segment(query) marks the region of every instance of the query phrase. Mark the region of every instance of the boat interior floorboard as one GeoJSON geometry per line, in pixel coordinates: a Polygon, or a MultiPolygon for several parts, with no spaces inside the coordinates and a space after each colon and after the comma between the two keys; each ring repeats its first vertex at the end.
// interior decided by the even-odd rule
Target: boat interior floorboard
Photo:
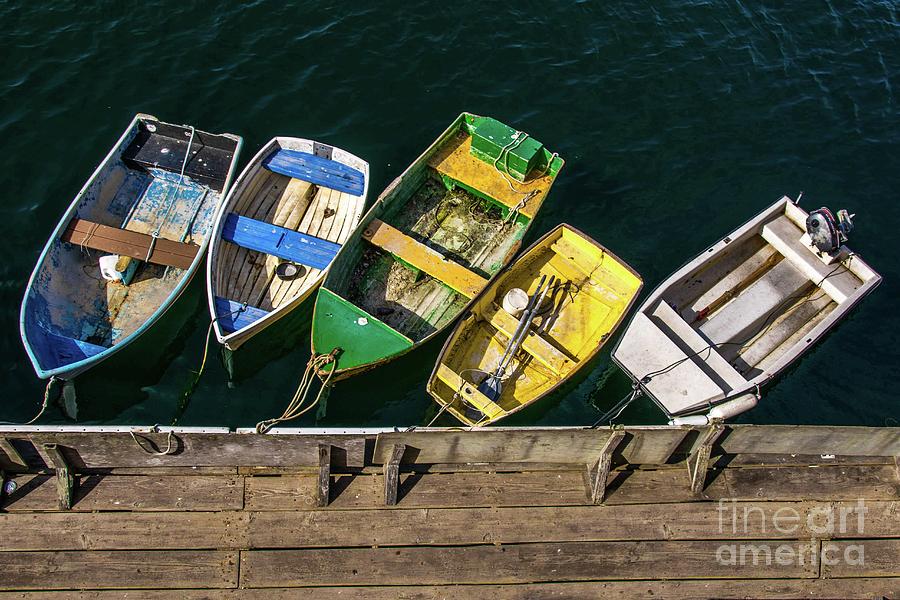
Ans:
{"type": "MultiPolygon", "coordinates": [[[[490,277],[500,269],[504,258],[521,238],[525,228],[520,222],[504,224],[499,208],[485,208],[486,203],[459,187],[449,191],[437,177],[427,177],[408,201],[385,220],[395,228],[486,278],[490,277]]],[[[433,277],[410,268],[390,254],[368,245],[351,278],[347,299],[414,341],[421,340],[453,320],[468,302],[467,298],[433,277]]]]}
{"type": "MultiPolygon", "coordinates": [[[[294,231],[337,243],[343,243],[352,232],[356,217],[361,213],[363,198],[261,169],[245,194],[240,204],[233,209],[242,215],[294,231]]],[[[299,275],[291,279],[281,279],[276,274],[276,268],[282,261],[277,257],[225,241],[222,246],[218,268],[221,274],[219,281],[228,283],[224,293],[231,299],[269,312],[289,303],[316,283],[322,270],[304,265],[299,275]]]]}

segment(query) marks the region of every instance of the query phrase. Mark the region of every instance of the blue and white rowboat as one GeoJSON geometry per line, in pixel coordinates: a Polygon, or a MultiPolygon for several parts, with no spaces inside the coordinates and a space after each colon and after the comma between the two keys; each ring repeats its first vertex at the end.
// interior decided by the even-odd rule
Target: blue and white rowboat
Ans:
{"type": "Polygon", "coordinates": [[[369,180],[369,167],[367,162],[339,148],[301,138],[275,137],[263,147],[240,174],[217,215],[207,267],[207,284],[209,307],[218,341],[229,349],[234,350],[301,304],[314,293],[322,281],[335,255],[358,225],[364,210],[369,180]]]}

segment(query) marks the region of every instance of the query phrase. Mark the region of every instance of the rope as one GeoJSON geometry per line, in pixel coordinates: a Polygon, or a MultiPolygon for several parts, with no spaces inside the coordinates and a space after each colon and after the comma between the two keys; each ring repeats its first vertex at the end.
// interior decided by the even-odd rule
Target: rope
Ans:
{"type": "Polygon", "coordinates": [[[181,404],[185,405],[190,398],[204,372],[207,362],[210,343],[214,325],[220,318],[228,316],[229,317],[244,312],[247,308],[247,302],[237,309],[225,315],[220,315],[212,319],[209,325],[207,333],[201,362],[198,370],[196,371],[193,379],[185,389],[181,396],[181,404]]]}
{"type": "MultiPolygon", "coordinates": [[[[174,438],[174,433],[172,429],[167,432],[167,442],[166,449],[161,451],[146,448],[139,440],[134,430],[128,430],[132,438],[138,446],[147,453],[156,456],[164,456],[172,454],[174,450],[172,447],[172,442],[174,438]]],[[[153,432],[158,433],[158,427],[154,426],[151,430],[153,432]]],[[[152,444],[152,441],[148,440],[148,442],[152,444]]]]}
{"type": "Polygon", "coordinates": [[[635,400],[643,394],[638,383],[632,384],[632,390],[608,411],[601,416],[590,428],[596,428],[605,422],[612,424],[612,421],[620,416],[623,411],[635,400]]]}
{"type": "Polygon", "coordinates": [[[280,417],[260,421],[256,426],[257,433],[263,434],[269,431],[274,425],[298,418],[313,408],[319,403],[324,392],[327,388],[337,368],[337,355],[342,351],[336,347],[331,353],[312,356],[307,365],[300,383],[293,397],[280,417]],[[316,376],[321,379],[324,367],[330,364],[335,365],[322,380],[322,385],[314,401],[306,407],[303,406],[305,402],[316,376]]]}
{"type": "Polygon", "coordinates": [[[44,414],[48,407],[50,402],[50,395],[52,387],[55,382],[62,381],[55,376],[52,376],[46,385],[42,405],[37,415],[27,422],[22,423],[18,423],[6,421],[0,421],[0,424],[17,426],[28,425],[32,425],[44,414]]]}
{"type": "MultiPolygon", "coordinates": [[[[509,170],[508,163],[509,153],[514,150],[524,142],[530,135],[522,131],[516,131],[512,140],[502,148],[499,154],[493,162],[493,166],[503,178],[512,192],[523,196],[521,199],[502,222],[505,225],[514,220],[517,216],[519,212],[530,199],[538,194],[540,190],[532,190],[526,193],[516,188],[508,175],[509,170]],[[498,168],[498,164],[502,158],[504,162],[503,169],[498,168]]],[[[536,178],[542,177],[548,172],[553,161],[559,155],[554,151],[541,173],[536,178]]]]}
{"type": "Polygon", "coordinates": [[[157,240],[160,236],[162,228],[168,220],[173,205],[174,205],[183,189],[184,174],[188,160],[190,156],[190,152],[195,134],[195,128],[190,125],[191,133],[188,146],[185,154],[180,172],[179,179],[175,196],[171,202],[169,200],[170,189],[167,189],[165,200],[167,203],[167,207],[162,219],[151,234],[151,240],[144,263],[148,262],[154,250],[157,240]]]}
{"type": "Polygon", "coordinates": [[[85,255],[89,258],[91,258],[91,254],[90,250],[89,243],[99,229],[100,225],[99,223],[92,223],[85,236],[82,240],[79,245],[81,253],[85,255]]]}

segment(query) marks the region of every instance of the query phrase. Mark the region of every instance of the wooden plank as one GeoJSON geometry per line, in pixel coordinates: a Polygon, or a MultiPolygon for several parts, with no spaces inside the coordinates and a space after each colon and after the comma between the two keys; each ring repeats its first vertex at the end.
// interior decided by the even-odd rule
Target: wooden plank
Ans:
{"type": "Polygon", "coordinates": [[[830,578],[847,577],[900,577],[900,539],[880,540],[864,540],[823,542],[822,569],[822,576],[830,578]]]}
{"type": "MultiPolygon", "coordinates": [[[[338,585],[500,583],[516,583],[525,577],[531,582],[684,577],[685,572],[701,579],[734,576],[735,566],[718,562],[716,554],[722,542],[714,541],[654,542],[572,542],[548,544],[490,545],[459,547],[436,547],[351,549],[257,550],[242,552],[240,566],[242,587],[261,587],[338,585]],[[527,565],[527,574],[523,574],[523,565],[527,565]]],[[[818,566],[810,563],[788,565],[766,564],[743,564],[739,571],[743,578],[787,577],[804,578],[818,576],[818,566]]],[[[811,554],[816,543],[797,542],[796,546],[811,554]]]]}
{"type": "MultiPolygon", "coordinates": [[[[584,488],[583,471],[493,473],[485,472],[435,473],[402,473],[399,477],[397,508],[508,506],[556,506],[589,504],[584,488]]],[[[643,504],[665,502],[691,502],[699,499],[690,493],[688,475],[682,468],[651,471],[614,471],[609,476],[605,504],[643,504]]],[[[294,510],[314,507],[314,488],[316,479],[314,475],[288,475],[279,477],[250,477],[246,479],[245,506],[246,510],[294,510]]],[[[329,509],[370,508],[383,508],[384,479],[380,474],[338,477],[333,484],[329,509]]],[[[723,476],[713,480],[705,491],[707,498],[730,498],[723,476]]]]}
{"type": "MultiPolygon", "coordinates": [[[[142,260],[147,259],[147,254],[151,247],[152,236],[75,218],[71,222],[61,237],[62,241],[110,253],[142,260]]],[[[193,244],[188,244],[161,238],[157,238],[148,262],[183,269],[189,268],[195,259],[200,247],[193,244]]]]}
{"type": "Polygon", "coordinates": [[[900,533],[900,504],[888,501],[868,501],[861,521],[857,502],[749,502],[661,504],[597,506],[445,508],[420,508],[403,510],[283,511],[252,512],[247,535],[249,548],[281,548],[499,544],[538,542],[596,541],[807,539],[825,536],[829,518],[833,520],[832,536],[844,538],[897,537],[900,533]]]}
{"type": "MultiPolygon", "coordinates": [[[[169,510],[184,511],[235,510],[243,507],[243,481],[239,476],[132,476],[80,475],[71,510],[78,511],[169,510]]],[[[8,496],[3,508],[7,511],[46,511],[57,510],[58,505],[54,478],[43,475],[21,475],[14,478],[18,486],[15,492],[8,496]]]]}
{"type": "Polygon", "coordinates": [[[234,552],[169,550],[163,551],[126,551],[0,552],[0,589],[145,588],[152,589],[190,587],[223,588],[237,586],[238,555],[234,552]]]}
{"type": "MultiPolygon", "coordinates": [[[[714,470],[701,497],[690,492],[690,478],[685,469],[627,470],[612,471],[608,478],[605,505],[642,504],[725,499],[787,501],[816,500],[897,500],[898,494],[891,466],[858,467],[793,467],[714,470]]],[[[501,506],[555,506],[588,504],[582,471],[531,471],[507,473],[473,472],[441,473],[400,473],[398,508],[501,506]]],[[[314,507],[313,495],[317,478],[313,475],[287,475],[280,477],[248,477],[246,481],[246,506],[248,510],[289,510],[314,507]]],[[[366,474],[338,479],[332,485],[330,509],[383,507],[383,476],[366,474]]]]}
{"type": "Polygon", "coordinates": [[[7,437],[0,437],[0,449],[6,456],[6,464],[15,469],[28,468],[28,464],[7,437]]]}
{"type": "MultiPolygon", "coordinates": [[[[596,460],[610,434],[608,430],[595,429],[533,430],[422,431],[387,433],[378,434],[372,462],[383,464],[388,450],[393,443],[403,443],[417,451],[406,454],[405,461],[423,464],[488,462],[499,463],[554,463],[583,465],[596,460]]],[[[675,428],[660,430],[626,430],[629,436],[621,450],[624,457],[633,464],[652,464],[665,462],[690,429],[675,428]]]]}
{"type": "Polygon", "coordinates": [[[860,519],[860,505],[855,502],[747,502],[586,506],[486,508],[424,508],[404,510],[377,510],[151,513],[0,513],[0,537],[5,551],[42,550],[291,548],[321,547],[501,544],[536,542],[717,539],[728,540],[767,539],[808,539],[812,537],[869,538],[900,536],[900,504],[887,501],[867,501],[860,519]]]}
{"type": "Polygon", "coordinates": [[[42,513],[38,514],[18,513],[0,514],[0,537],[3,551],[88,550],[102,550],[237,549],[247,546],[247,528],[250,518],[248,513],[224,511],[220,512],[90,512],[42,513]]]}
{"type": "Polygon", "coordinates": [[[378,219],[372,219],[362,233],[362,237],[374,245],[385,250],[415,268],[424,272],[469,298],[476,297],[487,284],[487,280],[476,273],[453,261],[448,259],[435,250],[421,243],[388,224],[378,219]]]}
{"type": "MultiPolygon", "coordinates": [[[[29,451],[25,449],[28,444],[55,443],[66,447],[68,460],[73,468],[78,470],[91,469],[137,467],[230,467],[253,466],[318,466],[318,444],[323,443],[332,445],[332,466],[337,469],[364,466],[366,436],[340,435],[243,434],[227,433],[173,433],[173,454],[162,456],[150,454],[143,450],[127,432],[110,432],[101,434],[90,432],[18,432],[6,434],[8,438],[15,438],[24,458],[38,465],[43,461],[33,448],[29,451]]],[[[135,432],[145,445],[166,448],[168,432],[155,433],[135,432]]]]}
{"type": "Polygon", "coordinates": [[[724,426],[720,422],[715,422],[708,427],[701,437],[698,445],[686,462],[691,480],[691,491],[695,494],[700,494],[705,486],[709,462],[713,444],[720,437],[724,430],[724,426]]]}
{"type": "Polygon", "coordinates": [[[724,452],[731,454],[739,454],[743,453],[788,455],[793,454],[855,456],[891,456],[900,455],[900,428],[896,427],[799,426],[793,425],[731,425],[727,436],[719,443],[724,452]]]}
{"type": "Polygon", "coordinates": [[[893,463],[892,458],[881,456],[857,456],[823,455],[793,454],[784,455],[774,454],[762,454],[747,453],[743,454],[722,456],[726,460],[729,467],[752,466],[802,466],[825,465],[888,465],[893,463]]]}
{"type": "Polygon", "coordinates": [[[390,457],[383,467],[384,471],[384,504],[390,506],[397,504],[398,496],[399,470],[400,463],[406,450],[406,446],[402,444],[394,444],[391,450],[390,457]]]}
{"type": "MultiPolygon", "coordinates": [[[[890,598],[900,595],[900,578],[855,578],[851,579],[763,579],[749,580],[741,579],[642,581],[620,581],[557,583],[526,583],[503,585],[381,586],[295,588],[177,590],[177,597],[186,600],[279,600],[296,599],[301,593],[304,600],[332,600],[336,598],[375,600],[426,600],[483,597],[499,600],[531,600],[537,598],[653,598],[657,600],[708,600],[714,598],[729,600],[760,598],[787,600],[830,598],[890,598]]],[[[28,600],[39,597],[46,600],[120,600],[125,595],[120,591],[66,591],[62,592],[0,592],[0,599],[28,600]]],[[[146,600],[170,600],[175,592],[145,590],[139,596],[146,600]]]]}
{"type": "Polygon", "coordinates": [[[444,363],[442,362],[437,365],[436,374],[437,378],[446,384],[469,403],[476,408],[490,420],[506,414],[506,411],[500,406],[492,401],[479,391],[476,385],[466,382],[454,371],[444,363]]]}
{"type": "Polygon", "coordinates": [[[838,303],[842,303],[854,295],[861,282],[857,277],[847,270],[833,272],[834,267],[824,263],[815,256],[812,250],[804,245],[800,240],[804,230],[793,223],[787,215],[782,215],[764,225],[761,234],[764,239],[786,257],[790,263],[824,291],[838,303]]]}
{"type": "Polygon", "coordinates": [[[753,468],[726,469],[722,476],[732,497],[738,499],[790,500],[796,499],[813,500],[900,499],[900,486],[894,477],[891,466],[841,466],[753,468]]]}

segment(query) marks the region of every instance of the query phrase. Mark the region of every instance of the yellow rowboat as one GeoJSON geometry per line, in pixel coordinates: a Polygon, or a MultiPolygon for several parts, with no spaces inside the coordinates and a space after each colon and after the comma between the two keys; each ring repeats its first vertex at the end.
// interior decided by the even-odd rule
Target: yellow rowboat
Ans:
{"type": "Polygon", "coordinates": [[[631,308],[642,286],[642,280],[634,270],[595,241],[567,224],[562,224],[540,239],[483,291],[454,330],[443,348],[427,386],[428,391],[441,407],[469,426],[484,426],[495,422],[543,398],[591,362],[631,308]],[[543,281],[551,282],[544,300],[536,309],[529,329],[503,372],[499,397],[492,400],[485,393],[485,382],[495,373],[519,325],[519,319],[507,310],[516,311],[515,300],[525,295],[511,290],[524,290],[532,299],[543,281]]]}

